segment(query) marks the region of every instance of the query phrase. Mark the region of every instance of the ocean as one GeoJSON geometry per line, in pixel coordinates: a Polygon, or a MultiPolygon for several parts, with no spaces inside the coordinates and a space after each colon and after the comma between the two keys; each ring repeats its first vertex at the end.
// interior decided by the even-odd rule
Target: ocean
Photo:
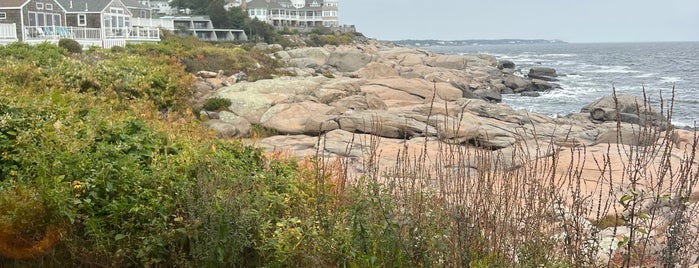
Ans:
{"type": "Polygon", "coordinates": [[[516,109],[523,109],[548,115],[553,117],[578,112],[584,106],[603,96],[611,94],[614,87],[618,93],[626,93],[642,96],[644,88],[654,107],[658,108],[662,96],[667,109],[671,99],[673,85],[675,89],[673,120],[674,125],[684,127],[694,127],[699,118],[699,42],[670,42],[666,43],[618,43],[503,45],[431,46],[423,48],[431,51],[448,54],[471,54],[478,53],[494,55],[500,60],[511,60],[524,75],[534,66],[552,67],[565,76],[559,77],[562,88],[543,93],[540,97],[522,97],[518,95],[503,95],[503,102],[516,109]]]}

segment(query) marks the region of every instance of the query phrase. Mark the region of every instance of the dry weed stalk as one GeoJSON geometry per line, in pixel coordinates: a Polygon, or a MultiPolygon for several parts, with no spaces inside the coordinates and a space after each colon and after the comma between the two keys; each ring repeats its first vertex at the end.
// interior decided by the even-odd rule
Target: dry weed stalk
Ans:
{"type": "MultiPolygon", "coordinates": [[[[510,265],[522,265],[566,263],[576,266],[689,265],[695,261],[690,258],[697,254],[697,236],[688,225],[697,211],[689,211],[689,198],[698,185],[699,169],[695,157],[698,140],[696,132],[693,143],[685,148],[681,159],[676,159],[676,141],[672,136],[672,103],[668,109],[666,126],[647,124],[634,129],[642,138],[662,141],[648,146],[607,145],[606,153],[591,157],[587,147],[583,146],[565,151],[551,140],[540,140],[533,125],[529,130],[519,130],[520,136],[535,138],[518,140],[511,153],[474,148],[468,145],[439,142],[435,151],[428,147],[429,138],[424,138],[422,149],[415,151],[404,141],[404,148],[396,153],[394,165],[381,165],[381,138],[373,136],[368,141],[359,141],[363,147],[370,148],[361,161],[364,178],[347,177],[347,170],[352,164],[350,159],[339,160],[343,169],[342,186],[362,188],[361,183],[370,183],[374,192],[364,193],[376,199],[384,221],[399,223],[394,231],[401,241],[409,241],[401,245],[418,262],[425,253],[416,250],[434,250],[416,246],[423,228],[439,228],[447,231],[443,239],[448,246],[431,256],[439,256],[436,263],[447,266],[467,266],[480,259],[499,260],[510,265]],[[610,214],[613,218],[613,235],[624,237],[611,249],[599,234],[610,214]],[[596,176],[586,176],[590,166],[596,167],[596,176]],[[631,231],[617,234],[618,223],[631,231]],[[663,249],[651,248],[658,240],[663,245],[663,249]],[[380,197],[384,192],[392,196],[389,201],[380,197]],[[505,163],[519,163],[513,168],[506,168],[505,163]],[[624,248],[620,251],[612,250],[617,246],[624,248]]],[[[644,110],[638,105],[638,111],[651,111],[645,94],[644,110]]],[[[450,126],[445,122],[444,130],[451,128],[458,134],[458,123],[450,126]]],[[[623,140],[620,120],[617,124],[619,142],[623,140]]],[[[370,126],[380,128],[381,122],[373,121],[370,126]]],[[[354,140],[348,144],[347,153],[352,150],[354,140]]],[[[435,103],[433,96],[428,121],[435,103]]],[[[644,118],[650,118],[651,114],[638,114],[644,118]]],[[[568,130],[560,134],[568,136],[572,133],[568,130]]],[[[322,171],[328,167],[318,166],[322,171]]],[[[323,153],[318,153],[321,162],[323,153]]]]}

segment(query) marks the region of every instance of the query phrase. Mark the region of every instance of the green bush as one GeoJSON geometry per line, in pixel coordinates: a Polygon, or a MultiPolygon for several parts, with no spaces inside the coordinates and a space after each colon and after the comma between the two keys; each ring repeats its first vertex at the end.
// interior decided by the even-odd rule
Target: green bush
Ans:
{"type": "Polygon", "coordinates": [[[78,42],[76,40],[70,39],[60,39],[58,43],[58,46],[67,50],[68,52],[73,53],[81,53],[82,51],[82,45],[78,42]]]}
{"type": "Polygon", "coordinates": [[[231,105],[231,101],[229,99],[221,98],[211,98],[206,100],[206,101],[203,105],[203,109],[207,111],[217,111],[226,110],[231,105]]]}

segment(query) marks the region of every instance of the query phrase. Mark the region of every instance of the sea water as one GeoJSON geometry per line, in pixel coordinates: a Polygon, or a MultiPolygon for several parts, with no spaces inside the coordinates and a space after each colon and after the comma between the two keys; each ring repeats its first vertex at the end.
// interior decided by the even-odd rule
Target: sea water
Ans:
{"type": "Polygon", "coordinates": [[[656,108],[660,108],[661,98],[666,112],[671,102],[674,88],[674,106],[672,122],[677,126],[694,127],[699,118],[699,42],[625,43],[502,45],[474,46],[431,46],[424,49],[447,54],[469,54],[480,53],[494,55],[500,60],[512,60],[522,75],[526,75],[531,67],[538,66],[555,68],[560,76],[558,82],[563,88],[543,93],[540,97],[522,97],[518,95],[503,95],[503,102],[515,108],[546,114],[553,117],[579,112],[582,107],[603,96],[612,94],[613,87],[617,93],[632,94],[642,96],[645,88],[646,94],[656,108]]]}

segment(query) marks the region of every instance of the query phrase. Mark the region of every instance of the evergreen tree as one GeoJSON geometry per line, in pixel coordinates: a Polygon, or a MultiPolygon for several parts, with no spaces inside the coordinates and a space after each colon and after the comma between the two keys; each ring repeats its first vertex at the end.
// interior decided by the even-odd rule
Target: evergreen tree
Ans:
{"type": "Polygon", "coordinates": [[[229,21],[229,17],[224,7],[224,0],[210,0],[206,9],[206,13],[210,18],[214,27],[217,28],[230,28],[231,26],[229,21]]]}
{"type": "Polygon", "coordinates": [[[236,29],[244,29],[249,28],[245,26],[248,23],[249,19],[247,13],[243,12],[241,8],[239,7],[232,7],[228,12],[228,17],[229,27],[236,29]]]}

